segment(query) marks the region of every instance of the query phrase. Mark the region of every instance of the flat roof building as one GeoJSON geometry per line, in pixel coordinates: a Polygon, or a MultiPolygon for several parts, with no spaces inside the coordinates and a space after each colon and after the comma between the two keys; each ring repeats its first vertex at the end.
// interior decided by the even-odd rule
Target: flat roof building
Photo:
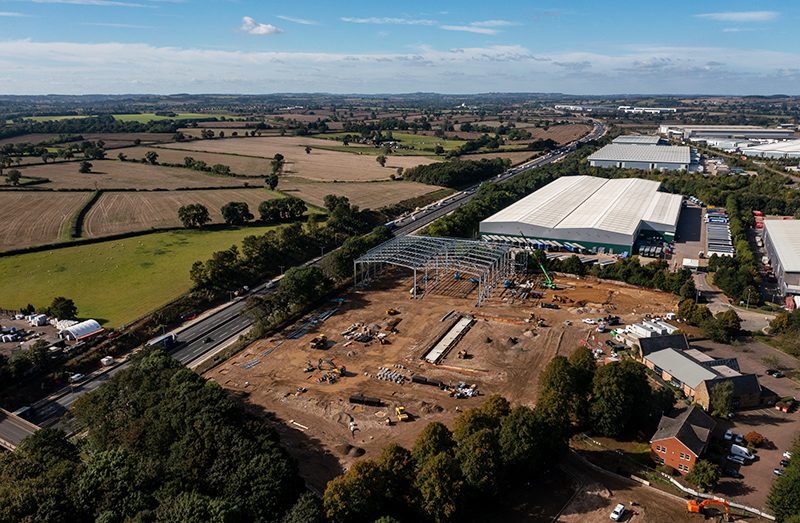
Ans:
{"type": "Polygon", "coordinates": [[[800,220],[764,220],[764,245],[780,289],[784,295],[789,294],[800,295],[800,220]]]}
{"type": "Polygon", "coordinates": [[[706,138],[753,139],[789,139],[794,137],[794,129],[766,128],[757,126],[739,125],[693,125],[667,124],[659,126],[659,133],[669,137],[674,137],[686,140],[702,140],[706,138]]]}
{"type": "Polygon", "coordinates": [[[691,149],[687,146],[666,146],[625,143],[613,143],[605,146],[588,157],[590,165],[594,167],[611,167],[650,170],[688,170],[691,163],[691,149]]]}
{"type": "Polygon", "coordinates": [[[480,225],[481,238],[488,240],[501,241],[505,238],[524,237],[530,240],[551,240],[556,242],[575,243],[586,249],[618,253],[631,252],[634,243],[641,232],[651,231],[671,239],[674,235],[682,207],[683,196],[659,192],[660,182],[634,178],[608,179],[581,175],[561,177],[484,220],[480,225]]]}
{"type": "Polygon", "coordinates": [[[657,135],[622,135],[613,139],[611,143],[618,144],[652,145],[660,145],[662,138],[657,135]]]}
{"type": "Polygon", "coordinates": [[[800,139],[781,141],[741,148],[741,153],[746,156],[754,157],[796,159],[800,159],[800,139]]]}

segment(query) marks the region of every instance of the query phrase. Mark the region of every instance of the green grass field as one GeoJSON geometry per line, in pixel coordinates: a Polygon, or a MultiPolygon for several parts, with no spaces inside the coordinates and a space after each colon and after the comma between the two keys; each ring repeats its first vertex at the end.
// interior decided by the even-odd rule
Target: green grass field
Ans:
{"type": "Polygon", "coordinates": [[[108,326],[118,327],[140,317],[186,292],[191,286],[189,271],[195,261],[208,259],[212,252],[240,243],[244,236],[262,234],[277,226],[264,226],[220,231],[171,231],[123,239],[0,258],[0,308],[17,309],[30,302],[37,308],[47,306],[55,296],[65,296],[74,299],[81,318],[94,318],[108,326]]]}
{"type": "Polygon", "coordinates": [[[114,114],[113,117],[117,120],[121,121],[145,123],[152,121],[156,121],[178,119],[195,119],[228,117],[228,115],[221,114],[199,113],[176,113],[175,117],[162,116],[151,113],[139,113],[135,114],[114,114]]]}
{"type": "MultiPolygon", "coordinates": [[[[418,150],[433,152],[437,144],[440,145],[447,151],[457,148],[465,142],[462,140],[453,140],[424,135],[417,135],[409,133],[393,132],[392,134],[394,139],[402,144],[415,147],[418,150]]],[[[348,134],[354,135],[354,133],[339,132],[335,133],[330,133],[314,135],[315,138],[319,138],[339,140],[344,136],[348,134]]]]}

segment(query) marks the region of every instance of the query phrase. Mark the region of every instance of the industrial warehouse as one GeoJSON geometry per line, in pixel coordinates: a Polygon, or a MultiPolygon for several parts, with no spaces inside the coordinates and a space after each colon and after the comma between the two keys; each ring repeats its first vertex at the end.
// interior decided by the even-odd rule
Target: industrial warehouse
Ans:
{"type": "Polygon", "coordinates": [[[678,146],[656,145],[659,141],[650,137],[626,137],[625,140],[640,139],[636,141],[630,141],[616,142],[605,146],[588,157],[588,161],[592,167],[610,167],[649,170],[672,171],[688,170],[692,164],[692,153],[689,146],[678,146]]]}
{"type": "Polygon", "coordinates": [[[659,126],[659,133],[670,138],[674,138],[691,141],[705,141],[709,139],[771,139],[775,140],[790,139],[794,137],[794,128],[770,128],[742,125],[738,126],[708,125],[686,125],[668,124],[659,126]]]}
{"type": "Polygon", "coordinates": [[[773,269],[781,291],[785,294],[800,295],[800,220],[764,220],[764,244],[771,265],[773,269]]]}
{"type": "MultiPolygon", "coordinates": [[[[640,235],[657,235],[668,241],[673,241],[682,206],[683,196],[659,192],[660,182],[635,178],[609,179],[586,176],[568,176],[560,178],[484,220],[480,225],[481,238],[488,241],[528,242],[534,246],[552,246],[570,251],[577,247],[593,252],[632,253],[634,244],[640,235]]],[[[630,147],[648,148],[634,145],[630,147]]]]}
{"type": "Polygon", "coordinates": [[[751,157],[758,157],[780,159],[800,159],[800,139],[794,140],[781,141],[764,144],[760,144],[741,148],[741,154],[751,157]]]}

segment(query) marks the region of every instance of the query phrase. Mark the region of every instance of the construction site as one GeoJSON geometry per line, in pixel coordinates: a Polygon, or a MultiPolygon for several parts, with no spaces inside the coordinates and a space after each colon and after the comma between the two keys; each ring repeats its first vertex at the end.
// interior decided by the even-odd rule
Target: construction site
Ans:
{"type": "MultiPolygon", "coordinates": [[[[371,260],[381,264],[380,271],[366,265],[359,267],[358,287],[329,302],[273,336],[256,342],[204,375],[243,398],[253,409],[275,415],[277,429],[300,463],[302,475],[322,489],[326,481],[364,455],[375,455],[391,440],[409,447],[428,421],[451,422],[460,411],[480,405],[486,395],[501,393],[514,404],[535,405],[540,372],[556,354],[569,356],[580,344],[591,348],[601,364],[614,356],[607,324],[628,324],[677,308],[677,298],[667,293],[566,275],[527,274],[515,269],[505,247],[485,253],[471,252],[472,265],[449,257],[447,263],[430,257],[430,250],[414,261],[373,252],[359,261],[371,260]]],[[[452,254],[453,244],[443,250],[452,254]]]]}

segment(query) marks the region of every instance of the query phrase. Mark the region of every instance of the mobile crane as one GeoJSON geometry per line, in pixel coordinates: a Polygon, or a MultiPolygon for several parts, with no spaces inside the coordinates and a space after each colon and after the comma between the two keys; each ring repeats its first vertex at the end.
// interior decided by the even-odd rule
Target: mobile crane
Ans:
{"type": "MultiPolygon", "coordinates": [[[[545,280],[541,287],[548,289],[556,290],[558,287],[549,275],[546,270],[544,266],[541,262],[537,262],[544,276],[545,280]]],[[[521,230],[519,232],[521,237],[528,242],[528,239],[521,230]]]]}

